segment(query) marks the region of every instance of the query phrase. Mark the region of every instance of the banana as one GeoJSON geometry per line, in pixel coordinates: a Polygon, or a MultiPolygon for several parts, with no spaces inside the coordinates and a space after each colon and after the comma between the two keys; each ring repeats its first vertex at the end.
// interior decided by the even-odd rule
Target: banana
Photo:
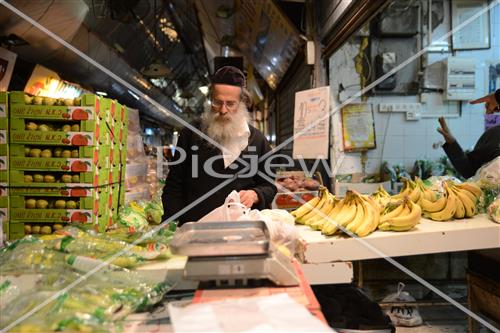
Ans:
{"type": "Polygon", "coordinates": [[[456,209],[456,205],[455,196],[446,183],[442,184],[445,188],[447,200],[445,207],[440,211],[436,212],[429,213],[423,214],[433,220],[438,221],[446,221],[451,219],[455,213],[456,209]]]}
{"type": "Polygon", "coordinates": [[[300,218],[296,218],[296,221],[302,224],[306,224],[306,222],[317,214],[318,210],[321,210],[323,206],[327,203],[329,197],[328,193],[326,189],[325,189],[320,192],[320,200],[315,207],[314,207],[308,212],[300,218]]]}
{"type": "Polygon", "coordinates": [[[363,204],[359,201],[361,200],[357,200],[356,204],[356,212],[355,216],[352,221],[348,224],[346,225],[345,229],[353,233],[364,223],[365,223],[365,210],[363,204]]]}
{"type": "Polygon", "coordinates": [[[426,199],[420,199],[419,204],[423,211],[431,213],[436,212],[443,210],[446,204],[447,200],[446,196],[443,196],[436,200],[436,201],[432,202],[426,199]]]}
{"type": "Polygon", "coordinates": [[[411,191],[409,196],[411,200],[415,203],[420,199],[422,192],[419,186],[415,186],[412,191],[411,191]]]}
{"type": "Polygon", "coordinates": [[[421,214],[421,210],[420,206],[417,205],[411,201],[407,201],[406,206],[408,208],[409,212],[408,214],[402,215],[392,218],[387,221],[390,225],[397,226],[406,226],[410,225],[413,226],[417,224],[419,222],[421,214]]]}
{"type": "Polygon", "coordinates": [[[455,188],[455,189],[457,193],[459,192],[466,196],[476,205],[478,200],[478,198],[471,192],[467,190],[456,187],[455,188]]]}
{"type": "MultiPolygon", "coordinates": [[[[311,223],[310,227],[316,230],[320,230],[321,231],[325,225],[330,224],[334,226],[335,227],[335,231],[331,231],[330,235],[331,234],[333,234],[336,230],[336,226],[333,222],[336,217],[343,207],[345,202],[345,199],[340,200],[336,199],[338,201],[328,215],[323,221],[318,221],[315,223],[311,223]]],[[[334,230],[330,227],[329,228],[330,230],[334,230]]]]}
{"type": "Polygon", "coordinates": [[[327,236],[332,235],[338,231],[337,225],[334,223],[330,221],[327,221],[327,222],[323,224],[321,230],[322,234],[327,235],[327,236]]]}
{"type": "Polygon", "coordinates": [[[311,226],[313,224],[318,222],[319,221],[323,221],[334,207],[335,196],[330,193],[327,193],[328,197],[326,201],[319,211],[311,219],[307,220],[304,224],[311,226]]]}
{"type": "Polygon", "coordinates": [[[335,197],[332,193],[328,193],[329,198],[328,198],[326,203],[321,208],[317,213],[317,214],[310,219],[306,221],[304,223],[314,229],[312,226],[314,224],[323,224],[328,215],[335,207],[335,197]]]}
{"type": "Polygon", "coordinates": [[[389,203],[387,207],[386,208],[387,213],[383,214],[380,218],[380,223],[384,223],[385,222],[389,219],[398,216],[402,213],[403,209],[406,206],[401,202],[396,202],[392,203],[389,203]],[[388,211],[388,210],[392,208],[392,210],[388,211]],[[397,206],[394,208],[392,207],[397,206]]]}
{"type": "Polygon", "coordinates": [[[356,211],[356,206],[351,203],[352,199],[349,194],[347,194],[342,208],[339,212],[335,217],[329,219],[329,223],[323,225],[322,229],[322,233],[327,234],[327,235],[332,233],[326,233],[325,230],[330,230],[332,229],[331,225],[333,225],[335,230],[334,233],[337,229],[341,229],[355,217],[356,211]]]}
{"type": "Polygon", "coordinates": [[[378,225],[378,220],[377,215],[379,216],[378,212],[376,212],[374,207],[369,204],[365,203],[363,206],[364,212],[364,216],[365,222],[360,225],[354,232],[359,236],[357,237],[364,237],[371,233],[372,232],[377,229],[378,225]]]}
{"type": "Polygon", "coordinates": [[[361,195],[361,199],[364,201],[372,208],[373,212],[373,216],[370,221],[371,221],[370,228],[370,232],[376,230],[380,222],[381,214],[383,210],[371,197],[367,196],[361,195]]]}
{"type": "Polygon", "coordinates": [[[453,216],[454,218],[461,219],[465,217],[465,208],[461,200],[455,194],[455,199],[456,209],[455,213],[453,216]]]}
{"type": "Polygon", "coordinates": [[[454,185],[460,189],[464,189],[474,194],[475,197],[479,199],[479,198],[482,194],[482,189],[481,191],[480,187],[473,183],[469,182],[465,182],[460,184],[454,185]]]}
{"type": "Polygon", "coordinates": [[[465,216],[469,218],[472,217],[477,214],[477,208],[475,202],[470,199],[464,192],[466,192],[467,191],[457,190],[456,192],[457,196],[462,202],[464,206],[465,210],[465,216]]]}
{"type": "Polygon", "coordinates": [[[321,199],[322,191],[320,188],[320,196],[314,198],[305,203],[301,206],[295,210],[291,212],[291,215],[295,217],[297,219],[296,220],[302,217],[308,213],[317,206],[321,199]]]}

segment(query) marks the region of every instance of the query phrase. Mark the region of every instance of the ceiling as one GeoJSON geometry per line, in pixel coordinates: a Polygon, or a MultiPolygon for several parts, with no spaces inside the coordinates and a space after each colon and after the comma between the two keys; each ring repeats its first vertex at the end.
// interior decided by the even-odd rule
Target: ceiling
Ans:
{"type": "Polygon", "coordinates": [[[213,58],[219,56],[242,56],[244,60],[244,69],[249,71],[249,83],[257,94],[267,86],[275,89],[303,42],[300,37],[301,11],[304,4],[300,1],[190,0],[59,0],[45,1],[9,0],[10,4],[36,21],[155,101],[151,103],[142,99],[138,101],[129,93],[127,88],[11,11],[4,8],[0,9],[0,35],[16,34],[30,44],[11,48],[23,60],[44,65],[60,73],[63,78],[93,89],[107,92],[110,96],[139,109],[143,115],[159,122],[178,127],[179,123],[165,112],[167,110],[186,120],[202,110],[204,95],[198,88],[207,84],[209,76],[213,71],[213,58]]]}

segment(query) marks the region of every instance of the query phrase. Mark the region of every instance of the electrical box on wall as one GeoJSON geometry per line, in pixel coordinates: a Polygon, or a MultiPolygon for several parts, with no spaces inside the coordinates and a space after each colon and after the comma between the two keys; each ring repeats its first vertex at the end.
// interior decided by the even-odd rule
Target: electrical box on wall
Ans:
{"type": "Polygon", "coordinates": [[[445,100],[469,100],[475,98],[476,84],[476,73],[475,58],[467,58],[449,57],[446,62],[446,73],[445,77],[446,85],[445,100]]]}
{"type": "MultiPolygon", "coordinates": [[[[396,52],[385,52],[375,56],[376,71],[375,71],[378,78],[384,75],[392,70],[396,65],[396,52]]],[[[396,74],[393,74],[377,85],[376,88],[382,90],[393,90],[396,86],[396,74]]]]}

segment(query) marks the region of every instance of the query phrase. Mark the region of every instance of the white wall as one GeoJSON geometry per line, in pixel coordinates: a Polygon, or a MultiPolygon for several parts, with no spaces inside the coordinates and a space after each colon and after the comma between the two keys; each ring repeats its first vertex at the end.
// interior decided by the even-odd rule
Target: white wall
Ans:
{"type": "MultiPolygon", "coordinates": [[[[378,103],[420,102],[419,96],[386,96],[371,96],[366,102],[373,105],[375,124],[377,148],[368,152],[367,173],[379,173],[381,161],[387,161],[391,163],[404,163],[408,169],[412,167],[416,159],[436,159],[445,155],[439,144],[437,149],[432,148],[434,143],[444,141],[441,136],[436,130],[438,123],[436,118],[426,118],[415,121],[406,121],[405,114],[401,112],[387,113],[378,113],[378,103]]],[[[488,61],[500,62],[500,5],[496,5],[490,13],[490,26],[491,48],[486,50],[458,51],[453,55],[460,57],[472,57],[476,59],[477,87],[477,97],[484,95],[488,89],[485,75],[488,61]]],[[[359,77],[354,68],[354,57],[358,52],[358,44],[346,44],[329,59],[329,73],[332,96],[333,110],[340,104],[338,92],[339,82],[345,87],[355,84],[359,84],[359,77]]],[[[461,117],[455,118],[448,118],[447,123],[463,149],[472,149],[477,140],[484,130],[484,106],[480,105],[473,106],[463,102],[461,117]]],[[[344,159],[337,171],[338,174],[361,172],[360,153],[342,153],[342,136],[339,111],[332,116],[332,166],[344,159]]],[[[452,54],[429,54],[429,64],[452,54]]],[[[426,107],[433,107],[426,104],[422,105],[426,107]]]]}

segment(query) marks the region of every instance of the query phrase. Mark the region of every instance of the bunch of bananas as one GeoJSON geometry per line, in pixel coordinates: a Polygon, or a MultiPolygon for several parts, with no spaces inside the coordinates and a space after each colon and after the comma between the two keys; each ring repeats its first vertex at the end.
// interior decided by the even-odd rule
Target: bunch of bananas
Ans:
{"type": "Polygon", "coordinates": [[[419,203],[422,208],[423,215],[428,218],[437,221],[446,221],[453,218],[460,219],[465,217],[470,218],[477,214],[477,209],[476,205],[478,200],[482,193],[481,189],[473,183],[467,182],[460,184],[456,184],[452,182],[443,182],[443,187],[445,191],[444,195],[434,201],[422,200],[419,203]]]}
{"type": "Polygon", "coordinates": [[[326,187],[322,186],[319,189],[319,196],[312,199],[307,202],[295,210],[291,212],[291,215],[295,217],[295,220],[297,224],[311,225],[311,223],[320,219],[326,216],[333,207],[335,197],[330,193],[326,187]]]}
{"type": "Polygon", "coordinates": [[[392,199],[400,200],[408,196],[414,203],[418,203],[421,199],[425,199],[431,201],[435,201],[437,198],[437,193],[434,191],[426,187],[422,180],[416,176],[415,182],[410,179],[403,179],[404,184],[403,188],[399,194],[392,196],[392,199]]]}
{"type": "Polygon", "coordinates": [[[382,210],[383,210],[385,206],[391,202],[393,200],[391,196],[385,189],[382,185],[380,185],[376,192],[372,193],[370,196],[373,200],[379,204],[382,210]]]}
{"type": "Polygon", "coordinates": [[[341,200],[332,195],[326,188],[321,187],[319,196],[312,199],[291,213],[299,224],[309,225],[313,230],[321,230],[324,235],[332,235],[339,230],[348,231],[353,233],[360,237],[363,237],[376,230],[380,217],[380,205],[368,196],[364,196],[354,191],[347,191],[345,198],[341,200]]]}
{"type": "Polygon", "coordinates": [[[407,231],[411,229],[420,222],[421,210],[420,206],[416,204],[408,197],[404,197],[401,201],[393,202],[388,203],[382,213],[378,227],[380,230],[387,231],[407,231]]]}
{"type": "Polygon", "coordinates": [[[376,230],[380,219],[380,207],[378,203],[374,201],[371,197],[359,194],[358,192],[352,190],[346,192],[346,195],[330,213],[326,223],[323,225],[321,230],[324,235],[331,235],[340,229],[345,232],[349,232],[355,234],[359,237],[364,237],[376,230]]]}

